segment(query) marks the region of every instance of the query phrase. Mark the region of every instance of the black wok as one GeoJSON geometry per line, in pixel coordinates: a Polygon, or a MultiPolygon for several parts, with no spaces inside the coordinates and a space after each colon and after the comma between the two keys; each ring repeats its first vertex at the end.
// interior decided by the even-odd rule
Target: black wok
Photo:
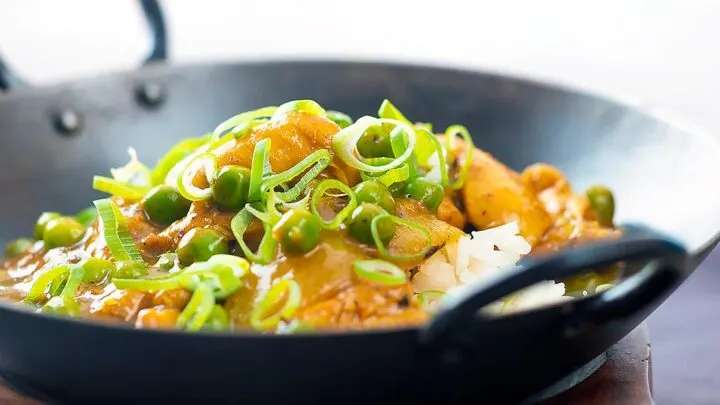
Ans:
{"type": "Polygon", "coordinates": [[[529,270],[474,288],[465,298],[449,303],[427,327],[357,333],[280,336],[201,334],[139,330],[35,314],[7,303],[0,306],[0,374],[68,402],[108,403],[159,399],[208,403],[330,403],[439,400],[445,403],[460,401],[515,402],[537,397],[547,387],[589,364],[597,364],[603,353],[647,317],[692,271],[717,242],[720,228],[720,193],[706,181],[720,171],[720,143],[711,137],[687,129],[641,109],[566,88],[494,74],[395,64],[328,61],[236,63],[179,67],[164,65],[164,29],[155,3],[143,1],[157,36],[150,63],[137,71],[41,88],[26,87],[6,67],[0,67],[0,84],[13,91],[0,95],[0,242],[26,234],[41,211],[75,212],[101,196],[91,189],[91,176],[125,163],[127,146],[137,147],[143,160],[151,163],[180,138],[202,134],[235,113],[296,98],[309,98],[355,116],[373,113],[383,98],[389,98],[411,117],[435,123],[439,128],[458,122],[468,126],[477,144],[517,170],[537,161],[552,163],[564,171],[579,190],[597,181],[615,189],[620,224],[637,223],[621,241],[579,249],[527,263],[529,270]],[[632,273],[621,285],[602,294],[564,304],[497,319],[482,317],[477,310],[488,302],[543,279],[579,273],[588,267],[621,259],[633,260],[632,273]]]}

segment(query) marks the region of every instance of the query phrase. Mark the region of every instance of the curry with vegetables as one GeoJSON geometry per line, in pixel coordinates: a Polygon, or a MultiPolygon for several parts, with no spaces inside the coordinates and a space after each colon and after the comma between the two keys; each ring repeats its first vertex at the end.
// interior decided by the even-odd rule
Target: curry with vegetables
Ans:
{"type": "MultiPolygon", "coordinates": [[[[577,194],[559,170],[541,162],[516,173],[476,146],[467,128],[456,124],[437,134],[431,124],[411,121],[386,99],[375,116],[363,116],[355,121],[343,113],[327,110],[312,100],[294,100],[278,106],[265,107],[229,118],[208,134],[180,141],[150,169],[130,150],[130,163],[111,171],[111,177],[94,176],[93,188],[109,195],[77,214],[46,212],[39,215],[31,237],[19,239],[7,244],[0,274],[0,297],[39,312],[131,324],[138,328],[180,329],[190,331],[257,331],[263,333],[295,333],[326,329],[337,330],[394,327],[424,323],[432,313],[431,303],[452,290],[436,279],[428,264],[440,260],[452,271],[485,260],[475,252],[463,257],[457,241],[469,237],[468,229],[490,232],[511,224],[534,254],[592,240],[617,236],[621,232],[613,226],[614,199],[609,189],[599,186],[577,194]]],[[[614,268],[566,281],[563,295],[584,294],[612,281],[618,274],[614,268]]],[[[490,243],[490,253],[501,251],[502,242],[490,243]]]]}

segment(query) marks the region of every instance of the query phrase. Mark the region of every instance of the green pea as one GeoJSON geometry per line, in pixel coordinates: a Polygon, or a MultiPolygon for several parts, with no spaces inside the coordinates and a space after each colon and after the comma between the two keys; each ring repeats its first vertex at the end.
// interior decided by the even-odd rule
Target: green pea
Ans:
{"type": "Polygon", "coordinates": [[[383,127],[371,127],[362,135],[357,144],[357,148],[361,155],[366,158],[388,157],[392,157],[393,153],[389,134],[384,132],[383,127]]]}
{"type": "Polygon", "coordinates": [[[150,190],[145,196],[142,201],[142,205],[148,219],[151,221],[161,225],[168,225],[186,216],[191,206],[191,202],[183,197],[176,189],[168,185],[159,185],[150,190]]]}
{"type": "MultiPolygon", "coordinates": [[[[374,242],[371,231],[371,221],[377,216],[388,213],[378,205],[369,203],[362,203],[353,211],[349,219],[348,226],[348,231],[351,236],[363,244],[374,245],[374,242]]],[[[388,244],[396,232],[395,224],[390,221],[380,221],[378,224],[378,234],[383,244],[388,244]]]]}
{"type": "Polygon", "coordinates": [[[19,238],[7,244],[5,248],[5,257],[9,259],[14,258],[20,255],[29,249],[33,245],[34,241],[30,239],[26,238],[19,238]]]}
{"type": "Polygon", "coordinates": [[[216,304],[213,309],[209,317],[203,326],[203,330],[210,331],[225,331],[229,329],[229,318],[227,313],[224,308],[220,304],[216,304]]]}
{"type": "Polygon", "coordinates": [[[592,208],[596,214],[600,223],[604,226],[613,226],[613,221],[615,206],[614,197],[612,191],[603,186],[595,185],[589,188],[586,192],[587,197],[592,208]]]}
{"type": "Polygon", "coordinates": [[[129,260],[124,261],[120,261],[116,263],[111,275],[112,278],[131,279],[139,278],[145,276],[149,275],[149,271],[144,264],[129,260]]]}
{"type": "Polygon", "coordinates": [[[175,267],[179,265],[178,260],[178,254],[170,252],[168,253],[161,254],[157,262],[156,261],[156,266],[166,271],[169,271],[175,267]]]}
{"type": "Polygon", "coordinates": [[[355,186],[354,190],[359,204],[365,202],[379,205],[383,209],[389,213],[395,214],[396,210],[396,205],[395,201],[387,187],[377,181],[372,180],[368,181],[365,181],[355,186]]]}
{"type": "Polygon", "coordinates": [[[303,254],[308,252],[315,248],[319,242],[322,225],[319,218],[305,209],[291,209],[285,213],[277,224],[273,227],[273,235],[280,243],[284,252],[292,254],[303,254]]]}
{"type": "Polygon", "coordinates": [[[85,232],[85,228],[75,219],[68,217],[59,217],[50,220],[46,223],[42,238],[48,248],[52,248],[71,245],[81,240],[85,232]]]}
{"type": "Polygon", "coordinates": [[[39,309],[39,312],[57,314],[59,315],[76,316],[80,313],[80,308],[78,303],[73,300],[74,299],[58,296],[54,296],[44,305],[39,309]]]}
{"type": "Polygon", "coordinates": [[[406,192],[414,199],[421,202],[430,211],[435,212],[441,203],[444,197],[444,190],[441,185],[422,178],[416,178],[408,182],[406,192]]]}
{"type": "Polygon", "coordinates": [[[179,243],[176,251],[179,260],[182,265],[187,266],[195,262],[206,261],[211,257],[217,254],[226,254],[229,250],[228,244],[223,234],[216,230],[211,228],[194,228],[182,237],[179,243]]]}
{"type": "Polygon", "coordinates": [[[249,190],[250,176],[250,171],[246,168],[238,166],[223,166],[217,173],[212,183],[212,192],[213,198],[221,208],[229,210],[239,210],[246,204],[249,190]]]}
{"type": "Polygon", "coordinates": [[[59,213],[55,212],[43,212],[39,217],[36,223],[34,230],[34,236],[36,240],[42,240],[45,229],[48,222],[53,219],[63,216],[59,213]]]}
{"type": "Polygon", "coordinates": [[[79,222],[85,227],[89,226],[96,220],[97,216],[97,209],[93,206],[94,207],[89,207],[82,210],[75,215],[75,219],[79,222]]]}
{"type": "Polygon", "coordinates": [[[111,261],[99,258],[92,257],[87,259],[82,263],[82,267],[84,270],[83,279],[82,281],[86,283],[97,283],[102,281],[109,274],[115,272],[115,265],[111,261]]]}

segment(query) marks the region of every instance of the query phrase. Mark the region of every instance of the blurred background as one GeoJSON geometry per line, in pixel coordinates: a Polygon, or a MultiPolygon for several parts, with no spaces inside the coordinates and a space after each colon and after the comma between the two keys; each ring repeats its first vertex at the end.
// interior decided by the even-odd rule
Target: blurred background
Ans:
{"type": "MultiPolygon", "coordinates": [[[[501,71],[569,85],[642,102],[675,115],[720,136],[720,58],[714,40],[720,36],[720,3],[716,0],[604,0],[563,0],[525,1],[447,0],[432,3],[379,0],[349,1],[311,1],[275,0],[271,2],[166,0],[161,2],[167,18],[171,61],[179,64],[248,59],[307,58],[338,58],[358,60],[387,60],[501,71]]],[[[136,0],[1,0],[0,5],[0,50],[18,73],[33,84],[41,85],[135,67],[149,47],[147,33],[136,0]]],[[[649,322],[653,349],[653,372],[655,399],[658,404],[716,404],[720,399],[720,355],[715,345],[720,341],[717,306],[720,301],[720,278],[715,271],[720,263],[720,252],[715,252],[698,272],[652,316],[649,322]],[[698,361],[709,356],[717,361],[698,361]]]]}

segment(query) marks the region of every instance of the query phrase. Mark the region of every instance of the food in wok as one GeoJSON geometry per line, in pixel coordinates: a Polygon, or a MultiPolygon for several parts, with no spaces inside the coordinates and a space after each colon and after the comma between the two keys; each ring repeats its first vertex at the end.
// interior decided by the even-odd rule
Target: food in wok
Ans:
{"type": "MultiPolygon", "coordinates": [[[[561,249],[579,243],[619,236],[621,230],[613,225],[614,198],[607,188],[596,186],[577,194],[560,171],[541,162],[516,173],[475,145],[467,128],[456,124],[437,134],[431,124],[410,121],[387,99],[381,104],[377,117],[363,116],[355,121],[341,112],[326,110],[313,100],[297,100],[232,116],[205,136],[183,140],[171,148],[152,169],[141,163],[132,148],[128,165],[111,170],[111,177],[94,176],[93,188],[110,195],[75,215],[47,211],[38,217],[33,236],[8,243],[0,277],[0,297],[41,312],[131,324],[138,328],[181,329],[191,331],[257,331],[263,333],[295,333],[323,330],[369,329],[416,325],[427,321],[438,301],[477,281],[515,268],[524,256],[561,249]]],[[[483,310],[501,315],[588,294],[609,287],[621,269],[617,265],[573,279],[545,281],[497,301],[483,310]]]]}

